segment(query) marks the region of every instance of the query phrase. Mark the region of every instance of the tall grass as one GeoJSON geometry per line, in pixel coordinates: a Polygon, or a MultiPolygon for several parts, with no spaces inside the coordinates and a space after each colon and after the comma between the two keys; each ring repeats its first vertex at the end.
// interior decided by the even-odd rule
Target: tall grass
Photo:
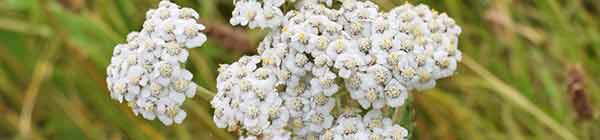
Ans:
{"type": "MultiPolygon", "coordinates": [[[[452,0],[410,0],[411,3],[426,3],[438,11],[447,12],[464,29],[459,43],[465,57],[456,76],[438,82],[437,88],[419,93],[413,93],[411,109],[414,116],[403,116],[402,122],[414,131],[413,139],[487,139],[544,140],[560,139],[573,140],[600,140],[600,120],[598,113],[600,104],[600,1],[595,0],[477,0],[464,1],[452,0]]],[[[157,0],[0,0],[0,139],[159,139],[234,139],[236,136],[216,127],[212,122],[212,112],[208,103],[209,97],[198,97],[186,102],[184,107],[191,113],[182,125],[166,127],[155,121],[147,121],[135,116],[126,105],[110,100],[104,79],[113,46],[123,41],[128,32],[140,29],[146,9],[156,6],[157,0]]],[[[177,0],[176,3],[197,9],[209,29],[213,29],[208,42],[204,47],[191,50],[191,62],[186,65],[195,75],[195,82],[214,91],[218,64],[233,62],[242,55],[249,54],[264,33],[253,31],[242,31],[228,27],[227,20],[232,8],[232,2],[227,0],[203,0],[189,1],[177,0]],[[236,41],[232,46],[231,38],[236,41]]],[[[390,9],[395,5],[404,4],[403,0],[374,0],[384,9],[390,9]]]]}

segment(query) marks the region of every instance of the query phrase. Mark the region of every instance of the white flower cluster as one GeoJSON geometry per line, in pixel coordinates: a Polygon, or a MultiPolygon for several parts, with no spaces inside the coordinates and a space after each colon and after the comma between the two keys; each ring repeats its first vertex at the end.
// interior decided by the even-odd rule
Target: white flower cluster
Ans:
{"type": "Polygon", "coordinates": [[[340,116],[337,120],[336,124],[330,129],[325,132],[318,138],[324,140],[348,140],[346,139],[355,140],[405,140],[408,135],[408,131],[404,128],[398,125],[393,124],[392,120],[389,118],[383,117],[382,112],[378,110],[371,110],[362,117],[360,115],[352,114],[345,114],[340,116]]]}
{"type": "Polygon", "coordinates": [[[434,87],[435,81],[453,75],[461,58],[461,53],[458,49],[458,37],[462,30],[445,14],[439,14],[425,5],[416,6],[408,4],[397,7],[386,13],[379,12],[378,6],[369,1],[343,0],[339,9],[330,8],[336,4],[329,0],[295,0],[296,9],[283,14],[279,8],[284,4],[285,0],[238,0],[231,21],[233,25],[246,25],[252,28],[258,27],[272,29],[258,47],[258,55],[242,57],[238,62],[222,66],[217,81],[218,94],[214,97],[211,103],[215,109],[214,120],[218,127],[241,132],[244,139],[308,139],[312,138],[327,139],[405,139],[407,133],[405,129],[384,118],[380,110],[385,107],[395,108],[403,105],[410,91],[428,89],[434,87]],[[363,110],[370,111],[363,117],[358,114],[336,116],[331,112],[344,106],[336,99],[336,93],[349,93],[350,97],[359,103],[363,110]],[[275,9],[275,13],[264,9],[275,9]]]}
{"type": "Polygon", "coordinates": [[[279,26],[283,20],[283,15],[282,10],[279,8],[284,4],[285,0],[263,0],[262,3],[255,0],[237,0],[235,3],[235,8],[232,13],[232,17],[229,22],[233,25],[238,25],[249,26],[250,28],[254,28],[258,27],[263,28],[275,28],[279,26]]]}
{"type": "Polygon", "coordinates": [[[206,36],[201,31],[206,27],[196,22],[199,15],[193,9],[187,8],[181,8],[177,5],[168,1],[161,1],[158,8],[149,10],[147,13],[143,28],[140,32],[132,32],[127,37],[127,43],[117,45],[114,49],[110,64],[107,69],[107,82],[111,96],[115,100],[122,102],[124,98],[132,108],[135,115],[141,114],[146,119],[153,120],[157,117],[164,125],[170,125],[174,123],[181,123],[186,116],[186,112],[180,108],[186,98],[194,97],[197,86],[192,80],[193,74],[187,70],[183,66],[187,59],[189,54],[186,48],[192,48],[201,46],[206,40],[206,36]]]}

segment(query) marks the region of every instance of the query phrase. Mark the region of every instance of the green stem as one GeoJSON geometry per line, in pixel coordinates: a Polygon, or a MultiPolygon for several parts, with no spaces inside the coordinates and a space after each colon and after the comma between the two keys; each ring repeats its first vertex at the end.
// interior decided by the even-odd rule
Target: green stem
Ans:
{"type": "Polygon", "coordinates": [[[492,74],[470,57],[466,55],[463,55],[463,62],[468,68],[472,70],[484,79],[490,84],[491,88],[497,91],[499,95],[507,100],[512,102],[515,106],[524,110],[529,113],[533,116],[539,121],[551,130],[561,137],[566,140],[577,140],[577,137],[568,129],[562,126],[557,122],[532,103],[518,91],[512,87],[502,81],[492,74]]]}
{"type": "Polygon", "coordinates": [[[216,94],[216,93],[209,90],[208,89],[201,86],[198,86],[197,89],[197,93],[199,94],[196,94],[206,101],[211,101],[212,99],[216,94]]]}
{"type": "Polygon", "coordinates": [[[395,108],[393,109],[394,111],[392,115],[392,118],[393,122],[399,122],[401,117],[400,117],[402,113],[401,112],[403,111],[400,111],[404,108],[395,108]]]}
{"type": "Polygon", "coordinates": [[[234,138],[228,133],[223,129],[217,128],[212,120],[212,117],[208,110],[198,103],[192,100],[191,101],[187,101],[184,105],[192,110],[194,114],[198,116],[201,121],[208,127],[209,131],[213,133],[218,139],[225,140],[233,140],[234,138]]]}

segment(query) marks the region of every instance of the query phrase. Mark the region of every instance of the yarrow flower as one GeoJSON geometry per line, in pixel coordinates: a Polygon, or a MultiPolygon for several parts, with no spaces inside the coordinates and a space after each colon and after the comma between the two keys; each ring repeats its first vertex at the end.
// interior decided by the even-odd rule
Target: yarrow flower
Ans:
{"type": "Polygon", "coordinates": [[[354,114],[344,114],[339,117],[335,125],[332,129],[328,130],[322,135],[321,134],[320,139],[329,140],[343,140],[347,139],[366,140],[405,140],[408,135],[408,131],[398,125],[393,124],[392,120],[383,116],[381,111],[377,110],[371,110],[364,115],[364,117],[354,114]]]}
{"type": "Polygon", "coordinates": [[[188,114],[180,108],[186,98],[190,98],[195,95],[197,86],[192,80],[193,74],[184,68],[184,64],[188,58],[189,52],[185,49],[190,48],[199,47],[206,41],[206,37],[201,31],[205,28],[202,24],[198,24],[196,21],[199,16],[193,9],[187,8],[181,8],[177,5],[166,0],[160,2],[158,9],[152,9],[147,12],[143,28],[140,32],[131,32],[127,37],[127,43],[117,45],[114,49],[110,64],[107,69],[107,82],[112,99],[122,102],[125,100],[132,109],[135,115],[142,115],[143,118],[150,120],[157,118],[165,125],[170,125],[174,123],[181,123],[188,114]]]}
{"type": "Polygon", "coordinates": [[[256,27],[265,28],[277,28],[283,21],[283,13],[280,7],[284,4],[285,0],[262,0],[262,2],[255,0],[237,0],[235,3],[235,8],[232,13],[232,17],[229,22],[233,25],[238,25],[247,26],[251,28],[258,28],[256,27]]]}
{"type": "Polygon", "coordinates": [[[378,6],[369,1],[345,0],[335,3],[331,0],[236,0],[231,24],[271,30],[258,47],[258,55],[242,57],[238,62],[221,66],[217,80],[218,92],[211,103],[215,109],[214,120],[218,127],[240,132],[243,139],[313,139],[336,140],[347,139],[402,140],[407,138],[407,130],[395,124],[380,111],[385,107],[394,108],[403,106],[411,91],[433,88],[436,80],[453,75],[461,58],[461,53],[458,49],[458,37],[462,30],[449,16],[431,10],[428,6],[405,4],[386,12],[379,12],[378,6]],[[347,94],[359,104],[361,111],[337,114],[333,110],[342,111],[337,94],[347,94]],[[294,4],[296,8],[283,14],[281,7],[287,3],[294,4]],[[331,8],[335,5],[339,5],[338,9],[331,8]]]}

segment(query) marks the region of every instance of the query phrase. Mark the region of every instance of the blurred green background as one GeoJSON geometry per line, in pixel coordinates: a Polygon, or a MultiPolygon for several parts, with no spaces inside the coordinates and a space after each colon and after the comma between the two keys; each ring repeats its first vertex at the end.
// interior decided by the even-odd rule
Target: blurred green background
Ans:
{"type": "MultiPolygon", "coordinates": [[[[402,123],[414,133],[413,139],[474,140],[565,140],[600,140],[600,121],[598,113],[600,104],[600,0],[409,0],[410,4],[425,3],[437,11],[446,12],[464,29],[459,44],[465,56],[456,76],[439,81],[437,88],[419,93],[411,95],[413,116],[402,123]]],[[[108,139],[112,140],[129,139],[235,139],[233,135],[215,127],[212,122],[212,112],[206,98],[198,97],[186,101],[185,108],[189,115],[183,124],[166,127],[156,121],[148,121],[134,115],[125,104],[120,104],[110,99],[105,82],[105,69],[110,60],[112,49],[116,44],[125,42],[126,33],[140,29],[147,9],[156,7],[159,0],[0,0],[0,139],[108,139]]],[[[207,27],[208,42],[204,47],[192,49],[190,61],[186,66],[193,71],[197,83],[214,91],[218,65],[233,62],[242,55],[255,53],[254,49],[265,32],[231,27],[227,22],[233,7],[231,0],[175,0],[177,4],[196,9],[201,15],[201,20],[207,27]]],[[[385,10],[404,3],[404,0],[374,0],[385,10]]]]}

